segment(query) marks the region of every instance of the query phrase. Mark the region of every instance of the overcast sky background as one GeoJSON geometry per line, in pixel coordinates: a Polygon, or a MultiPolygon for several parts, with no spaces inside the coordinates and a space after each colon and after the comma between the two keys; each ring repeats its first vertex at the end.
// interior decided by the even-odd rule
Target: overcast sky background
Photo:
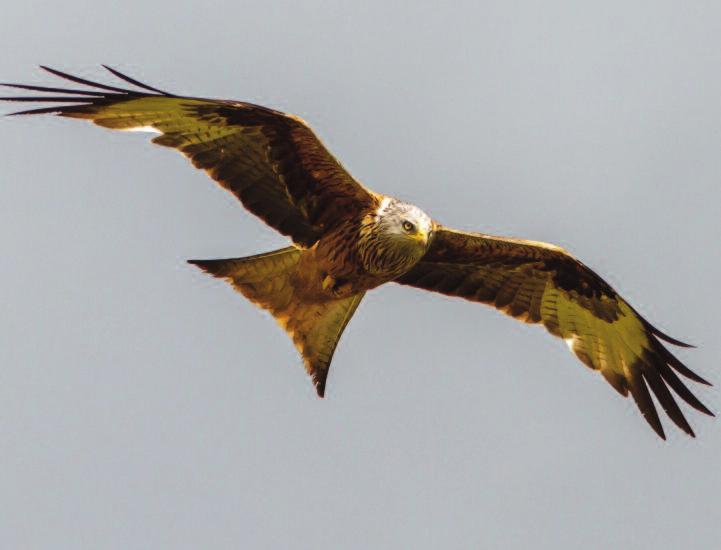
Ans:
{"type": "MultiPolygon", "coordinates": [[[[176,153],[147,144],[147,136],[114,133],[74,121],[45,118],[0,118],[0,254],[0,545],[4,548],[42,549],[217,548],[712,548],[721,538],[720,422],[683,407],[698,436],[690,440],[665,419],[669,442],[660,441],[634,408],[539,327],[527,326],[479,305],[390,285],[367,294],[334,356],[325,400],[318,400],[292,344],[272,320],[226,286],[185,264],[185,259],[244,256],[287,244],[176,153]]],[[[35,68],[40,63],[110,82],[98,65],[105,62],[154,85],[179,93],[246,100],[299,114],[309,122],[352,173],[373,189],[414,202],[446,225],[557,243],[582,258],[663,331],[700,346],[677,355],[717,387],[692,389],[712,410],[720,411],[719,281],[721,277],[721,7],[718,2],[467,2],[443,7],[438,3],[225,2],[69,2],[16,1],[0,7],[0,80],[55,85],[59,82],[35,68]]]]}

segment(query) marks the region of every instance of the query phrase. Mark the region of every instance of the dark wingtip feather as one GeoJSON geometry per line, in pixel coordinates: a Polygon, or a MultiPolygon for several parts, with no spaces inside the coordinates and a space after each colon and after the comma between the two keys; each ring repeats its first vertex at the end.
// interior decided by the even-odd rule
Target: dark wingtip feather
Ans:
{"type": "Polygon", "coordinates": [[[657,368],[657,362],[664,360],[647,352],[633,368],[642,368],[643,376],[648,386],[655,396],[671,420],[683,431],[692,437],[696,436],[668,388],[665,384],[657,368]]]}
{"type": "Polygon", "coordinates": [[[648,331],[666,342],[680,347],[689,348],[695,348],[696,346],[681,341],[671,337],[658,329],[653,325],[632,306],[626,302],[624,303],[634,312],[648,331]]]}
{"type": "Polygon", "coordinates": [[[665,359],[666,362],[676,371],[686,377],[698,383],[703,384],[708,386],[712,386],[712,384],[686,366],[660,342],[651,338],[653,347],[658,354],[665,359]]]}
{"type": "Polygon", "coordinates": [[[639,368],[633,368],[631,376],[629,380],[629,388],[632,396],[643,416],[648,423],[661,439],[666,440],[665,433],[652,399],[650,393],[639,368]]]}
{"type": "Polygon", "coordinates": [[[40,64],[40,68],[52,74],[61,78],[92,87],[126,94],[136,94],[137,92],[117,87],[102,84],[71,75],[67,73],[40,64]]]}
{"type": "Polygon", "coordinates": [[[670,344],[685,348],[695,348],[696,346],[673,338],[660,330],[649,322],[634,309],[633,310],[640,319],[647,330],[662,340],[670,344]]]}
{"type": "Polygon", "coordinates": [[[697,397],[685,386],[681,380],[675,373],[670,366],[664,362],[660,362],[657,366],[660,374],[663,379],[674,391],[681,398],[689,405],[699,411],[710,416],[715,416],[697,397]]]}
{"type": "Polygon", "coordinates": [[[690,344],[686,343],[671,337],[661,331],[655,327],[647,323],[649,328],[654,335],[666,342],[680,347],[687,348],[694,348],[697,346],[690,344]]]}
{"type": "Polygon", "coordinates": [[[60,96],[19,96],[17,97],[0,97],[0,100],[4,101],[23,102],[40,102],[81,103],[86,103],[90,100],[86,97],[60,96]]]}
{"type": "Polygon", "coordinates": [[[0,83],[1,86],[19,89],[35,91],[59,93],[79,95],[89,96],[95,98],[100,98],[104,96],[104,93],[99,91],[94,91],[71,89],[60,88],[14,83],[0,83]]]}
{"type": "Polygon", "coordinates": [[[47,114],[54,114],[61,115],[68,110],[61,106],[55,106],[53,107],[49,107],[33,109],[26,110],[9,113],[3,116],[17,116],[24,115],[47,114]]]}
{"type": "Polygon", "coordinates": [[[129,83],[146,90],[151,91],[167,96],[173,96],[170,93],[148,85],[141,82],[133,78],[128,76],[113,68],[104,64],[101,66],[115,76],[129,83]]]}

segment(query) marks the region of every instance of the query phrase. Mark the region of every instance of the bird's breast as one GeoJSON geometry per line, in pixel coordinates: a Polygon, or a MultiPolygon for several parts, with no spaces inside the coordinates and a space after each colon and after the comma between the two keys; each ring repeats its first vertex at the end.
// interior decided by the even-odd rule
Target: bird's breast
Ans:
{"type": "Polygon", "coordinates": [[[418,260],[420,256],[408,252],[401,247],[385,246],[383,242],[364,239],[358,224],[347,224],[325,234],[312,248],[305,251],[299,265],[299,282],[308,292],[329,298],[336,298],[366,291],[393,280],[408,271],[418,260]]]}

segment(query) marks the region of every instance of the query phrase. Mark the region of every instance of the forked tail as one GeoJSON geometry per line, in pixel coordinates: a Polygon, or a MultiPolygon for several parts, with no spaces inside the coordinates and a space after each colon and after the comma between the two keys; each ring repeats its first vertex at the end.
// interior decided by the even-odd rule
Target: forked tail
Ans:
{"type": "Polygon", "coordinates": [[[365,293],[342,298],[320,301],[308,301],[303,299],[302,293],[295,286],[295,274],[302,251],[294,246],[263,254],[242,258],[188,261],[216,277],[225,279],[254,304],[269,311],[292,338],[295,345],[303,357],[306,369],[312,377],[319,396],[323,397],[329,367],[339,338],[365,293]]]}

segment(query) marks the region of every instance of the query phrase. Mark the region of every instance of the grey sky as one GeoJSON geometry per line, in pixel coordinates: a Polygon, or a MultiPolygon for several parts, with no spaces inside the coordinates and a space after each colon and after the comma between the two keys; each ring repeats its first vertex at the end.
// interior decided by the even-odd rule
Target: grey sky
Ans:
{"type": "MultiPolygon", "coordinates": [[[[224,285],[187,266],[184,259],[248,255],[282,246],[286,241],[249,214],[176,153],[147,144],[147,136],[113,133],[71,120],[1,119],[0,281],[4,314],[0,315],[0,545],[4,548],[269,548],[712,548],[721,538],[721,435],[718,421],[684,409],[699,438],[691,440],[666,421],[669,442],[660,442],[635,409],[569,353],[563,342],[481,306],[390,285],[368,294],[340,343],[328,381],[327,399],[319,401],[289,340],[272,320],[224,285]]],[[[712,410],[721,411],[719,319],[721,158],[721,8],[717,2],[472,2],[443,7],[429,3],[228,2],[223,4],[168,2],[69,2],[12,2],[0,9],[0,81],[56,83],[34,67],[40,63],[106,80],[97,64],[108,63],[154,85],[180,93],[247,100],[303,115],[353,174],[372,188],[413,202],[447,225],[552,242],[567,248],[600,273],[659,328],[700,346],[677,355],[717,387],[695,391],[712,410]]]]}

